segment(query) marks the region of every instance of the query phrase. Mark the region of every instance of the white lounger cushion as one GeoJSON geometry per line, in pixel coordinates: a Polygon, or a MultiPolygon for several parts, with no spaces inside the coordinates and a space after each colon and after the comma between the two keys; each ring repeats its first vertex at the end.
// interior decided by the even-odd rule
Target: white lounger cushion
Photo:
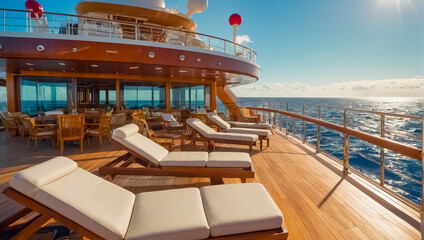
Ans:
{"type": "Polygon", "coordinates": [[[200,189],[204,207],[209,225],[211,230],[211,236],[214,237],[264,230],[275,229],[281,227],[283,222],[283,215],[266,190],[261,184],[255,183],[249,183],[245,184],[238,184],[220,185],[203,187],[200,189]]]}
{"type": "Polygon", "coordinates": [[[187,119],[187,124],[189,125],[202,135],[204,137],[212,139],[231,140],[243,141],[250,142],[255,142],[259,139],[257,135],[250,134],[230,133],[217,132],[196,118],[189,118],[191,119],[187,119]]]}
{"type": "Polygon", "coordinates": [[[262,129],[246,128],[241,128],[235,127],[237,128],[230,128],[226,131],[229,133],[239,133],[250,134],[254,134],[260,136],[266,137],[271,135],[271,131],[266,129],[262,129]]]}
{"type": "Polygon", "coordinates": [[[204,211],[199,189],[195,188],[187,188],[183,189],[171,190],[152,192],[148,192],[137,194],[134,209],[134,213],[125,239],[130,240],[148,239],[161,240],[176,239],[174,240],[197,239],[204,239],[209,237],[210,232],[204,211]]]}
{"type": "Polygon", "coordinates": [[[162,113],[162,117],[164,121],[167,121],[173,123],[171,122],[175,122],[179,123],[177,121],[171,113],[162,113]]]}
{"type": "Polygon", "coordinates": [[[228,123],[237,127],[245,128],[249,128],[266,129],[271,129],[271,125],[266,123],[251,123],[243,122],[227,121],[228,123]]]}
{"type": "Polygon", "coordinates": [[[164,157],[160,162],[161,167],[162,166],[178,166],[197,167],[205,167],[208,160],[208,153],[206,152],[194,152],[184,151],[182,152],[171,152],[164,157]]]}
{"type": "Polygon", "coordinates": [[[144,157],[148,160],[157,165],[160,165],[160,161],[169,153],[169,151],[153,141],[138,133],[138,129],[137,125],[133,124],[128,124],[115,130],[112,136],[112,140],[113,139],[140,155],[144,157]],[[124,128],[124,129],[129,125],[134,125],[130,127],[137,131],[132,130],[133,134],[124,138],[116,136],[122,134],[128,135],[130,133],[123,131],[119,131],[124,128]]]}
{"type": "Polygon", "coordinates": [[[122,139],[129,137],[137,133],[138,133],[139,129],[137,125],[135,124],[128,124],[114,130],[113,135],[114,136],[115,136],[122,139]]]}
{"type": "Polygon", "coordinates": [[[207,162],[207,167],[227,167],[242,168],[246,168],[251,167],[251,161],[250,157],[248,153],[234,152],[212,152],[210,153],[209,154],[209,158],[207,162]]]}
{"type": "Polygon", "coordinates": [[[214,139],[229,140],[239,141],[250,142],[256,142],[258,139],[258,135],[248,134],[237,133],[233,133],[216,132],[214,133],[210,134],[209,133],[208,138],[214,139]]]}
{"type": "Polygon", "coordinates": [[[74,171],[78,168],[77,163],[65,157],[57,157],[50,160],[34,166],[30,168],[25,169],[15,174],[9,182],[10,186],[24,194],[29,197],[33,198],[39,189],[39,188],[64,176],[74,171]]]}
{"type": "Polygon", "coordinates": [[[208,137],[209,134],[212,134],[216,132],[216,131],[211,128],[199,120],[200,119],[194,118],[190,118],[186,120],[187,124],[194,128],[195,129],[202,135],[206,137],[208,137]]]}
{"type": "Polygon", "coordinates": [[[11,187],[25,194],[27,193],[20,191],[34,182],[41,183],[47,181],[43,174],[46,173],[51,182],[38,187],[34,186],[34,190],[35,194],[32,198],[55,211],[74,221],[106,239],[121,239],[125,236],[130,220],[135,199],[135,195],[129,191],[77,167],[75,162],[65,157],[58,157],[51,160],[24,170],[16,174],[12,179],[18,176],[21,180],[10,182],[11,187]],[[49,177],[55,175],[55,178],[49,177]],[[20,185],[23,184],[24,188],[20,185]]]}
{"type": "Polygon", "coordinates": [[[224,129],[222,130],[226,131],[231,128],[231,125],[225,121],[220,117],[219,117],[217,113],[213,112],[211,112],[207,114],[207,117],[216,124],[217,124],[219,128],[224,129]]]}

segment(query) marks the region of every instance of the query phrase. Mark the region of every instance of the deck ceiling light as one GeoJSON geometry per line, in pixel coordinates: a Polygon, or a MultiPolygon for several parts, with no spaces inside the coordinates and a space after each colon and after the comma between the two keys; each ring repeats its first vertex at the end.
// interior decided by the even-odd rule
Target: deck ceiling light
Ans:
{"type": "Polygon", "coordinates": [[[139,67],[137,66],[133,66],[128,68],[131,70],[139,69],[139,67]]]}
{"type": "Polygon", "coordinates": [[[28,63],[30,62],[26,63],[26,65],[31,66],[35,65],[32,63],[28,63]]]}
{"type": "Polygon", "coordinates": [[[73,48],[72,50],[74,53],[78,52],[78,49],[77,48],[73,48]]]}
{"type": "Polygon", "coordinates": [[[162,67],[156,67],[155,70],[162,70],[162,67]]]}
{"type": "Polygon", "coordinates": [[[179,70],[180,73],[187,73],[189,71],[187,70],[179,70]]]}
{"type": "Polygon", "coordinates": [[[67,64],[62,62],[61,62],[57,63],[62,66],[65,66],[67,64]]]}
{"type": "Polygon", "coordinates": [[[89,66],[96,68],[100,66],[96,64],[95,64],[93,64],[89,66]]]}
{"type": "Polygon", "coordinates": [[[31,71],[35,69],[33,68],[29,68],[30,71],[31,69],[31,71]]]}
{"type": "Polygon", "coordinates": [[[43,45],[38,45],[37,47],[37,51],[42,52],[46,49],[45,48],[43,45]]]}
{"type": "Polygon", "coordinates": [[[155,57],[155,53],[152,51],[149,52],[149,57],[152,58],[154,58],[155,57]]]}
{"type": "Polygon", "coordinates": [[[201,62],[202,61],[201,58],[197,58],[197,62],[201,62]]]}
{"type": "Polygon", "coordinates": [[[219,60],[218,65],[219,66],[223,65],[222,64],[219,60]]]}

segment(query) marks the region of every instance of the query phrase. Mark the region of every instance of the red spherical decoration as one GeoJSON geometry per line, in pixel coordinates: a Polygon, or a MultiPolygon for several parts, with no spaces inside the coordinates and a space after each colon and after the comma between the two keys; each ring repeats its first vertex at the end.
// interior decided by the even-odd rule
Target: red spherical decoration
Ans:
{"type": "Polygon", "coordinates": [[[231,15],[229,19],[229,22],[231,26],[237,25],[240,26],[242,22],[242,20],[241,16],[235,13],[231,15]]]}
{"type": "Polygon", "coordinates": [[[27,11],[31,11],[31,18],[41,18],[43,15],[44,10],[40,4],[34,0],[27,0],[25,4],[25,7],[27,11]]]}

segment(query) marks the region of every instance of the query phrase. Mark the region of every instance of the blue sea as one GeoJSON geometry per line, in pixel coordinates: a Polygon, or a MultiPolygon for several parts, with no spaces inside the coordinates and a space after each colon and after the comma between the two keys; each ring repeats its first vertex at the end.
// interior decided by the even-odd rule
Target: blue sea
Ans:
{"type": "MultiPolygon", "coordinates": [[[[305,105],[305,114],[312,117],[317,117],[318,109],[317,105],[321,105],[321,115],[322,119],[336,124],[343,125],[344,112],[342,108],[348,108],[415,116],[424,118],[424,98],[239,98],[239,105],[248,106],[260,106],[286,110],[288,101],[289,110],[301,114],[303,113],[303,102],[311,105],[305,105]],[[326,107],[324,106],[333,106],[339,108],[326,107]]],[[[421,204],[422,162],[417,160],[402,156],[391,151],[385,150],[385,186],[417,204],[421,204]]],[[[380,183],[380,148],[357,138],[350,137],[349,150],[349,160],[350,166],[366,175],[377,183],[380,183]]],[[[423,124],[422,120],[385,116],[385,122],[386,138],[422,149],[422,138],[423,124]]],[[[348,127],[380,136],[380,115],[347,110],[348,127]]],[[[336,157],[341,160],[343,159],[343,134],[330,129],[321,127],[321,150],[336,157]]],[[[312,145],[316,145],[317,128],[316,124],[306,123],[306,141],[312,145]]],[[[303,139],[303,121],[295,119],[295,132],[296,136],[303,139]]],[[[280,124],[280,117],[276,116],[277,126],[286,127],[286,120],[284,115],[280,124]]],[[[292,118],[289,118],[289,132],[293,132],[292,118]]],[[[224,104],[218,103],[219,111],[225,111],[224,104]]]]}

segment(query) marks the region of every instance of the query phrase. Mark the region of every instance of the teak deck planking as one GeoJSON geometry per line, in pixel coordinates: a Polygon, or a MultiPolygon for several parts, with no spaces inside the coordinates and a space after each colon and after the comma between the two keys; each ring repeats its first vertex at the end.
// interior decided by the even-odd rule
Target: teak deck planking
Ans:
{"type": "MultiPolygon", "coordinates": [[[[289,232],[289,239],[420,239],[419,229],[420,223],[419,212],[353,173],[345,174],[341,171],[343,166],[320,154],[313,154],[311,149],[290,138],[281,137],[278,132],[272,137],[272,145],[260,152],[258,146],[254,147],[251,156],[255,169],[255,178],[246,180],[250,182],[260,182],[265,186],[283,213],[285,224],[289,232]]],[[[41,141],[38,150],[31,148],[27,151],[19,138],[12,138],[8,143],[4,142],[4,132],[0,132],[0,190],[5,189],[10,178],[15,172],[46,160],[60,154],[60,150],[52,149],[49,141],[41,141]]],[[[209,178],[118,176],[112,182],[135,193],[189,187],[199,187],[211,184],[209,178]]],[[[103,150],[99,148],[98,143],[94,142],[81,155],[78,145],[71,146],[67,145],[65,149],[65,155],[76,161],[79,166],[91,172],[98,173],[99,167],[125,153],[113,146],[105,145],[103,150]]],[[[0,222],[23,208],[23,207],[1,194],[0,199],[0,222]]],[[[216,144],[216,151],[241,151],[248,152],[248,146],[216,144]]],[[[207,150],[201,145],[186,145],[185,150],[207,150]]],[[[240,179],[224,178],[224,184],[240,183],[240,179]]]]}

